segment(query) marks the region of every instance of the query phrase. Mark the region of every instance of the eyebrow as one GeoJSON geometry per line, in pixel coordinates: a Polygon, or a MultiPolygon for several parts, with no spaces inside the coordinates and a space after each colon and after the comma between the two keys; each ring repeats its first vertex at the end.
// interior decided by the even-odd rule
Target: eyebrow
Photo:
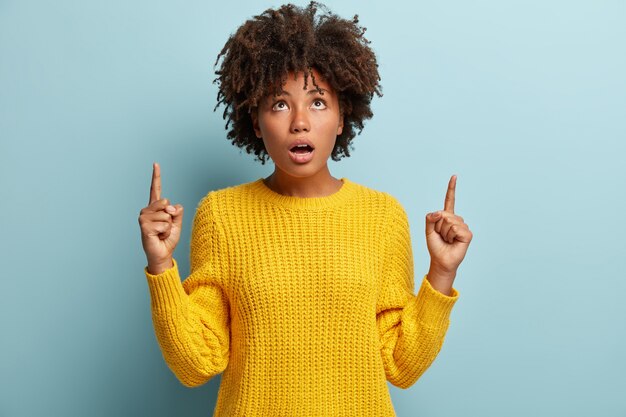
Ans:
{"type": "MultiPolygon", "coordinates": [[[[307,92],[307,95],[311,95],[320,92],[316,89],[312,89],[307,92]]],[[[278,94],[276,95],[278,96],[283,95],[290,96],[292,95],[288,92],[283,90],[278,94]]],[[[319,89],[323,92],[329,92],[329,91],[323,88],[321,88],[319,89]]]]}

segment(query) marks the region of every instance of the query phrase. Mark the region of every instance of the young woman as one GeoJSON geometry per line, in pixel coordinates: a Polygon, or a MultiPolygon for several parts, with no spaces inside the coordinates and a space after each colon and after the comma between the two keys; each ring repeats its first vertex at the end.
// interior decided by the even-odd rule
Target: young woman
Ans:
{"type": "Polygon", "coordinates": [[[185,386],[199,386],[223,371],[214,416],[395,416],[386,382],[408,389],[430,365],[441,349],[458,292],[452,286],[473,234],[454,210],[456,175],[450,179],[443,210],[426,215],[426,241],[431,258],[430,267],[415,295],[412,247],[407,214],[396,197],[332,175],[326,161],[349,155],[348,147],[365,120],[371,118],[370,101],[380,90],[376,60],[356,16],[351,20],[341,19],[313,1],[306,9],[288,5],[268,10],[243,24],[227,42],[220,54],[218,104],[224,104],[229,140],[264,162],[268,154],[276,167],[269,177],[207,193],[197,206],[191,233],[191,273],[182,283],[173,253],[181,234],[183,207],[161,196],[160,166],[154,163],[149,205],[141,210],[139,221],[148,265],[144,270],[149,287],[155,332],[167,364],[185,386]]]}

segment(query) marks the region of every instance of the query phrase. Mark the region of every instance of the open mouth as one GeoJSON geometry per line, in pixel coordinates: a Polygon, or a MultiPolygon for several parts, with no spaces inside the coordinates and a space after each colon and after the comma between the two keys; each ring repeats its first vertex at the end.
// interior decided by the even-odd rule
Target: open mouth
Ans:
{"type": "Polygon", "coordinates": [[[290,151],[296,154],[304,154],[309,153],[314,149],[308,145],[297,145],[290,149],[290,151]]]}

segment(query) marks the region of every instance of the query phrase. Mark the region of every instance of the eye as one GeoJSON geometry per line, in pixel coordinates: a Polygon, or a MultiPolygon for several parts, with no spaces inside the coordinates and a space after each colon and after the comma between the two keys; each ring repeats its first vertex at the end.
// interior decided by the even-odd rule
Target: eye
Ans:
{"type": "Polygon", "coordinates": [[[326,104],[324,100],[318,98],[313,101],[313,107],[317,109],[324,109],[326,108],[326,104]]]}
{"type": "Polygon", "coordinates": [[[287,106],[285,102],[281,100],[281,101],[276,102],[272,107],[272,110],[277,111],[281,111],[287,109],[287,106]]]}

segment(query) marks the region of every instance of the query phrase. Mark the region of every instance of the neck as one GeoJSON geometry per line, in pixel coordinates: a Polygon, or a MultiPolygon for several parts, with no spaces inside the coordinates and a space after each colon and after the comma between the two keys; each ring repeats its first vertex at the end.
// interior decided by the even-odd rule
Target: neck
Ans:
{"type": "Polygon", "coordinates": [[[340,180],[332,177],[328,169],[319,172],[312,176],[304,177],[293,177],[276,168],[275,171],[268,177],[264,179],[265,184],[272,190],[282,195],[308,198],[313,197],[324,197],[333,194],[339,190],[344,183],[340,180]]]}

